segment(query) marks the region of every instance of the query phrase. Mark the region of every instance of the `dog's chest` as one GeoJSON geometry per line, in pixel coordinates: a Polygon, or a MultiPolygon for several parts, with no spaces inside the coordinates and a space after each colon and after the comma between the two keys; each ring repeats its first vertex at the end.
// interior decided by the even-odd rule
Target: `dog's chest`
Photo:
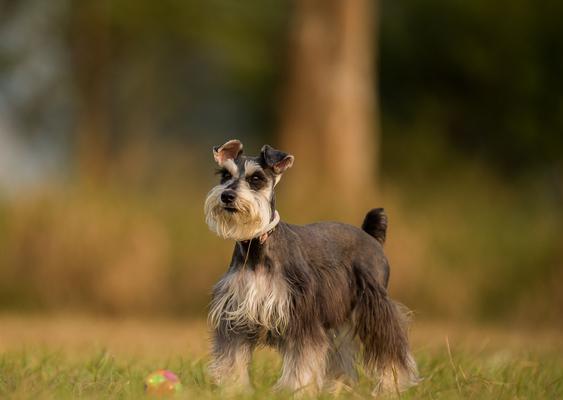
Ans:
{"type": "Polygon", "coordinates": [[[227,273],[216,286],[211,307],[210,318],[213,324],[217,327],[222,325],[233,329],[258,327],[270,331],[281,333],[286,329],[289,316],[290,300],[286,282],[280,276],[259,267],[253,270],[247,269],[227,273]]]}

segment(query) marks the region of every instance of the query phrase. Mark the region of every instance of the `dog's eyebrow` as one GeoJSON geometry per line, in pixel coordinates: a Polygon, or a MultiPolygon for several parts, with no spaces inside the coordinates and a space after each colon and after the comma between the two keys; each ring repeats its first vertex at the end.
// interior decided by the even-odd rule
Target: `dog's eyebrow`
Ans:
{"type": "Polygon", "coordinates": [[[233,177],[238,177],[239,173],[238,168],[236,164],[233,160],[229,159],[230,160],[226,160],[222,165],[222,167],[228,171],[233,177]]]}
{"type": "Polygon", "coordinates": [[[262,169],[260,165],[253,161],[249,160],[248,160],[246,161],[245,162],[245,176],[250,176],[256,172],[258,171],[262,171],[262,169]]]}

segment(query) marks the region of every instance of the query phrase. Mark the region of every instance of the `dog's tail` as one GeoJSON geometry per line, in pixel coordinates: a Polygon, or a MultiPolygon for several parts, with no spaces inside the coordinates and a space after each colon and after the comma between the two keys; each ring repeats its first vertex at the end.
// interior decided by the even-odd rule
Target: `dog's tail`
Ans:
{"type": "Polygon", "coordinates": [[[355,313],[355,325],[356,333],[363,345],[363,360],[367,371],[377,371],[380,375],[380,390],[387,391],[396,389],[403,390],[417,383],[418,379],[416,364],[410,353],[407,333],[408,315],[406,308],[390,299],[385,288],[379,284],[374,275],[369,271],[360,267],[356,271],[356,275],[358,291],[358,298],[355,313]]]}
{"type": "Polygon", "coordinates": [[[385,241],[388,221],[385,213],[383,208],[376,208],[368,212],[364,220],[362,225],[362,229],[377,240],[383,245],[385,241]]]}

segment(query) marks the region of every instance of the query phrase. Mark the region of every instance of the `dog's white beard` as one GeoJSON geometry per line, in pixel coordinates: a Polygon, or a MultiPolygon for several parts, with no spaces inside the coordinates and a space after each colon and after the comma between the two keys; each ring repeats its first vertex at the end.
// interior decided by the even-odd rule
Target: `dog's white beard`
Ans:
{"type": "Polygon", "coordinates": [[[271,218],[271,209],[269,200],[265,193],[257,192],[252,192],[245,188],[240,188],[237,192],[237,197],[232,206],[238,210],[235,212],[226,211],[220,199],[221,194],[225,188],[221,185],[215,187],[209,192],[205,202],[204,210],[207,224],[211,230],[221,237],[238,241],[247,240],[255,237],[263,231],[269,223],[271,218]]]}

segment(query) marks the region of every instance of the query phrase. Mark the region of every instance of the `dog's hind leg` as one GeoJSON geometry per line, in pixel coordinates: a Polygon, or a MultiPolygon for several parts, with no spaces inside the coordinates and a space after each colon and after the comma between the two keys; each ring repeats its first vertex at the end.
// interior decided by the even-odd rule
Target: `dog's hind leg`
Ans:
{"type": "Polygon", "coordinates": [[[392,393],[401,392],[419,383],[420,379],[418,375],[416,363],[409,351],[406,357],[406,367],[398,364],[392,364],[377,370],[378,380],[372,394],[376,396],[383,393],[392,393]]]}
{"type": "Polygon", "coordinates": [[[224,385],[233,388],[248,389],[251,387],[248,369],[251,359],[254,346],[251,342],[241,337],[227,338],[222,335],[216,333],[213,339],[213,348],[212,361],[210,367],[210,372],[216,383],[220,385],[224,385]]]}
{"type": "Polygon", "coordinates": [[[358,378],[357,372],[355,368],[356,358],[359,351],[359,345],[355,339],[355,334],[354,327],[348,324],[346,324],[331,332],[331,344],[328,357],[327,374],[327,378],[334,380],[342,380],[348,383],[355,382],[358,378]]]}
{"type": "Polygon", "coordinates": [[[355,270],[359,292],[355,316],[356,332],[363,345],[364,363],[368,372],[377,373],[379,380],[373,393],[403,391],[419,382],[416,364],[411,354],[408,341],[407,332],[408,316],[405,308],[390,299],[385,289],[375,278],[371,270],[359,267],[355,270]]]}
{"type": "Polygon", "coordinates": [[[306,393],[315,393],[321,390],[323,386],[325,378],[327,365],[327,356],[329,345],[326,335],[323,330],[314,336],[299,338],[287,338],[287,341],[281,346],[281,350],[283,358],[283,365],[282,374],[276,385],[276,390],[289,390],[297,394],[306,393]]]}

